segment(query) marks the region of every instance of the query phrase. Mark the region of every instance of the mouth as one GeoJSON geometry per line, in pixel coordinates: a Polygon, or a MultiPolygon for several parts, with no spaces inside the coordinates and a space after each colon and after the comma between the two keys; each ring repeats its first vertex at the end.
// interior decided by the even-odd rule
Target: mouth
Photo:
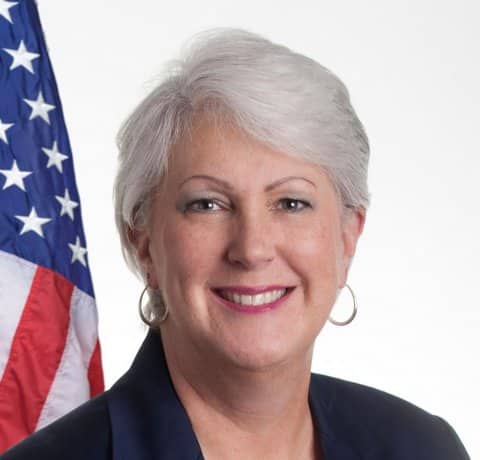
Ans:
{"type": "Polygon", "coordinates": [[[279,306],[289,295],[295,288],[293,287],[279,287],[275,286],[270,288],[218,288],[212,290],[216,297],[225,305],[238,311],[250,313],[258,313],[264,311],[270,310],[279,306]]]}

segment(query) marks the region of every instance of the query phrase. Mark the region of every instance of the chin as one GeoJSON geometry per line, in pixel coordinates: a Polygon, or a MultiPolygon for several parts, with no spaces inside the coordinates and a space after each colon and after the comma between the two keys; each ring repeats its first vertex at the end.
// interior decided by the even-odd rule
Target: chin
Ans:
{"type": "Polygon", "coordinates": [[[292,362],[293,360],[304,361],[312,347],[305,344],[300,344],[293,341],[287,341],[282,337],[283,340],[254,340],[252,339],[248,342],[223,344],[221,351],[224,360],[234,366],[245,370],[254,371],[264,371],[274,368],[278,368],[292,362]]]}

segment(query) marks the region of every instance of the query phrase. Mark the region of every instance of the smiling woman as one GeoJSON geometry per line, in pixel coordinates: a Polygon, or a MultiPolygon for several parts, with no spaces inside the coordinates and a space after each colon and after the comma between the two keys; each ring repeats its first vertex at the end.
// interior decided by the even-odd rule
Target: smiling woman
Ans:
{"type": "MultiPolygon", "coordinates": [[[[206,359],[192,354],[190,350],[208,350],[209,359],[215,357],[223,374],[228,367],[251,369],[285,364],[302,356],[311,356],[313,341],[327,319],[338,291],[346,282],[347,271],[363,222],[364,211],[343,211],[334,187],[321,167],[309,161],[273,150],[231,128],[220,131],[203,117],[194,125],[190,136],[177,143],[171,157],[168,172],[154,194],[148,226],[135,232],[136,257],[149,279],[149,288],[160,291],[165,305],[170,306],[170,319],[161,326],[164,346],[181,356],[182,365],[192,368],[190,360],[206,359]],[[262,315],[240,315],[239,313],[268,313],[262,315]]],[[[212,374],[211,387],[223,379],[212,374]]]]}
{"type": "Polygon", "coordinates": [[[119,133],[120,166],[116,184],[116,218],[127,261],[144,280],[150,301],[141,314],[151,329],[130,371],[106,393],[53,424],[2,456],[2,460],[34,458],[109,459],[284,459],[457,460],[469,458],[456,434],[445,421],[393,396],[368,387],[310,373],[313,346],[342,288],[346,286],[349,269],[363,228],[368,204],[367,175],[369,148],[366,134],[350,103],[347,90],[335,75],[314,61],[253,34],[238,30],[219,30],[197,37],[161,84],[137,108],[119,133]]]}

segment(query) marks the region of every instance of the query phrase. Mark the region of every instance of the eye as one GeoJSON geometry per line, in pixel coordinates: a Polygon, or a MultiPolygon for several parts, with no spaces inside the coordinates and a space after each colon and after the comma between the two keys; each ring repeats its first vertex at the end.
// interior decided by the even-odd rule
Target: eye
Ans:
{"type": "Polygon", "coordinates": [[[217,200],[208,198],[202,198],[190,202],[185,205],[184,211],[186,212],[190,211],[197,212],[206,212],[217,211],[225,208],[225,206],[222,206],[217,200]]]}
{"type": "Polygon", "coordinates": [[[283,210],[287,211],[288,212],[297,212],[302,211],[308,208],[311,208],[311,204],[309,202],[302,200],[291,198],[284,198],[280,200],[279,201],[279,207],[283,210]]]}

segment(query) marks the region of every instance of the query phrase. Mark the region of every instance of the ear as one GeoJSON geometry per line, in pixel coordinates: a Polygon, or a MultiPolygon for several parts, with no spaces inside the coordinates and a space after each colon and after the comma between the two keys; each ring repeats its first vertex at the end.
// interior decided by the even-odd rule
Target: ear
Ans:
{"type": "Polygon", "coordinates": [[[352,260],[355,253],[358,240],[363,230],[366,217],[366,212],[364,208],[357,208],[353,209],[347,209],[342,219],[342,231],[343,251],[342,256],[343,260],[342,269],[342,282],[341,287],[345,285],[352,260]]]}
{"type": "Polygon", "coordinates": [[[127,236],[130,243],[135,249],[136,253],[136,259],[141,267],[150,288],[154,289],[158,289],[158,282],[153,262],[150,251],[150,236],[147,229],[136,230],[129,228],[127,230],[127,236]]]}

